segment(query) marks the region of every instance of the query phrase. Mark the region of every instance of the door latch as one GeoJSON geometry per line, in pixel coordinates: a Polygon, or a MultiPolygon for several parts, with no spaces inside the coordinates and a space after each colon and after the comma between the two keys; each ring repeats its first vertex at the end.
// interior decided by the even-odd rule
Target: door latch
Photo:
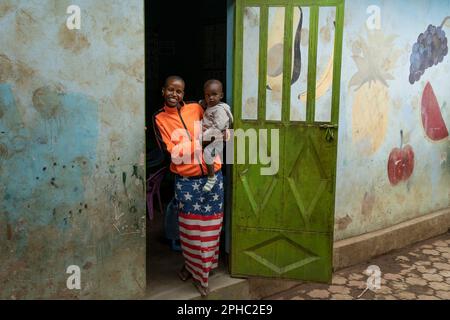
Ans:
{"type": "Polygon", "coordinates": [[[337,129],[338,127],[338,125],[330,124],[322,124],[321,126],[320,124],[320,129],[326,130],[326,134],[325,138],[327,142],[332,142],[335,138],[334,129],[337,129]]]}

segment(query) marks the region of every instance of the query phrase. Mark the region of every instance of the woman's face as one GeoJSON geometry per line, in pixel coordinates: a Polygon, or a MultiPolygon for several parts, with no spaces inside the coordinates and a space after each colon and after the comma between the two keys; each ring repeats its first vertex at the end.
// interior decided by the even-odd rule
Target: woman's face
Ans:
{"type": "Polygon", "coordinates": [[[183,81],[177,80],[169,80],[166,85],[163,89],[163,95],[165,102],[168,107],[178,107],[183,100],[184,96],[185,85],[183,81]]]}

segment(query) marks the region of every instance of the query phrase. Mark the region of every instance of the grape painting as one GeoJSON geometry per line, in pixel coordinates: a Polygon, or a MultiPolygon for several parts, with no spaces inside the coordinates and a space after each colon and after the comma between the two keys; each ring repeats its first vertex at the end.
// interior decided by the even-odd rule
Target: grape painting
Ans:
{"type": "Polygon", "coordinates": [[[409,81],[412,85],[420,79],[427,69],[442,62],[444,58],[448,53],[448,41],[445,32],[443,28],[445,24],[450,17],[446,17],[440,26],[435,26],[430,24],[425,32],[420,34],[416,42],[413,46],[410,61],[411,63],[409,81]]]}

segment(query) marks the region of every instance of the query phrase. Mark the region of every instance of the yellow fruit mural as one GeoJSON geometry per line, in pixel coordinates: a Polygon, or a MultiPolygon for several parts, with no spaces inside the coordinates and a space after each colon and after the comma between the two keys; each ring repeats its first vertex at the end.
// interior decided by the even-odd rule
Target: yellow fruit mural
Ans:
{"type": "Polygon", "coordinates": [[[367,39],[360,38],[353,43],[353,58],[358,69],[357,73],[353,76],[349,83],[349,87],[357,87],[354,92],[352,110],[352,135],[354,144],[363,155],[369,156],[377,152],[385,139],[387,131],[391,101],[388,80],[394,79],[390,72],[393,70],[400,55],[400,51],[395,48],[394,43],[396,36],[391,35],[387,36],[380,30],[371,31],[367,30],[367,39]]]}
{"type": "Polygon", "coordinates": [[[352,130],[354,142],[357,146],[360,152],[364,155],[370,155],[375,153],[380,147],[383,142],[387,131],[389,108],[391,101],[389,94],[388,88],[380,82],[376,81],[374,84],[365,83],[355,92],[352,113],[352,130]]]}

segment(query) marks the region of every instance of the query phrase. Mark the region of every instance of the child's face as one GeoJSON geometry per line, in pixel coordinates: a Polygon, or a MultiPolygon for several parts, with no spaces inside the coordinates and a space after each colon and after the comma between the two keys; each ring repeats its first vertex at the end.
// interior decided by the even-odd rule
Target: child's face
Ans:
{"type": "Polygon", "coordinates": [[[223,90],[221,85],[217,83],[212,83],[207,86],[204,91],[205,95],[205,100],[209,108],[217,105],[221,100],[223,97],[223,90]]]}
{"type": "Polygon", "coordinates": [[[165,102],[168,107],[178,107],[183,100],[184,96],[185,85],[183,81],[177,80],[169,80],[166,85],[163,89],[163,95],[165,102]]]}

